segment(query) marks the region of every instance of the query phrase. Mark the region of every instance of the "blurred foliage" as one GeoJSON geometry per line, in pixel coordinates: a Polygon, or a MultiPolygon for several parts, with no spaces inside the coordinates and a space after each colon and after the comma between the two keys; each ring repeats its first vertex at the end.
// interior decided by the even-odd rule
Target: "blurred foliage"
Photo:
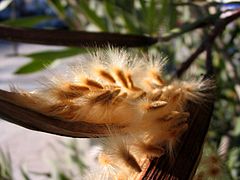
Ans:
{"type": "Polygon", "coordinates": [[[225,163],[224,162],[223,157],[221,157],[221,154],[219,154],[217,147],[212,144],[208,142],[206,142],[204,148],[202,157],[196,173],[195,176],[194,180],[208,179],[212,179],[212,180],[216,179],[221,180],[225,180],[232,179],[229,172],[228,173],[229,170],[225,163]]]}
{"type": "Polygon", "coordinates": [[[38,15],[40,16],[26,17],[15,19],[13,19],[7,20],[1,23],[1,24],[17,27],[32,27],[44,21],[46,21],[52,19],[52,17],[50,16],[42,15],[38,15]]]}
{"type": "MultiPolygon", "coordinates": [[[[26,168],[20,167],[20,171],[22,176],[22,179],[27,180],[29,180],[34,179],[38,177],[46,179],[63,180],[70,180],[83,176],[88,168],[88,167],[82,159],[83,153],[79,148],[79,143],[75,140],[70,140],[72,141],[64,142],[60,142],[64,147],[65,150],[67,150],[64,155],[59,153],[60,152],[56,151],[56,158],[58,159],[50,159],[53,164],[53,166],[49,172],[33,172],[29,170],[26,170],[26,168]]],[[[0,180],[13,180],[12,162],[10,156],[9,152],[4,152],[0,149],[0,180]]]]}
{"type": "Polygon", "coordinates": [[[1,148],[0,150],[0,179],[3,180],[12,180],[13,178],[11,159],[10,155],[9,153],[5,153],[1,148]]]}
{"type": "MultiPolygon", "coordinates": [[[[160,43],[145,49],[139,49],[145,52],[156,54],[160,53],[166,55],[169,59],[167,66],[167,73],[171,74],[175,72],[177,67],[189,57],[194,50],[198,48],[202,41],[206,36],[212,30],[212,26],[204,26],[196,28],[203,23],[213,24],[222,16],[227,14],[226,11],[230,13],[232,9],[240,8],[240,2],[230,3],[226,4],[205,2],[172,0],[130,0],[104,0],[100,1],[90,0],[49,0],[48,3],[54,10],[60,19],[66,23],[70,29],[89,31],[99,31],[124,33],[156,36],[160,37],[160,43]]],[[[212,119],[204,152],[204,157],[211,148],[211,152],[217,154],[217,150],[224,142],[224,135],[228,136],[227,142],[229,145],[226,149],[226,158],[222,166],[225,179],[240,179],[240,96],[240,49],[240,38],[239,34],[240,30],[240,22],[239,19],[228,25],[224,31],[211,46],[210,54],[212,58],[210,60],[213,66],[212,68],[217,85],[215,106],[215,110],[212,119]]],[[[78,53],[84,53],[82,49],[69,48],[56,52],[43,52],[25,55],[33,60],[30,63],[19,69],[16,73],[28,73],[43,69],[47,65],[60,58],[74,55],[78,53]]],[[[191,68],[196,75],[206,74],[207,64],[206,59],[206,55],[202,54],[194,63],[191,68]]],[[[28,27],[48,17],[43,17],[16,19],[14,23],[9,21],[10,25],[17,26],[19,25],[28,27]]],[[[69,146],[76,154],[72,156],[73,162],[79,166],[79,170],[86,168],[83,162],[76,157],[77,153],[74,146],[69,146]]],[[[57,179],[72,179],[61,171],[60,171],[57,179]]]]}
{"type": "Polygon", "coordinates": [[[18,69],[15,73],[18,74],[23,74],[30,73],[41,70],[45,68],[56,60],[67,57],[75,55],[82,53],[85,53],[86,51],[85,49],[77,48],[67,48],[63,50],[53,51],[47,51],[36,53],[35,53],[24,55],[23,56],[31,58],[31,62],[30,62],[27,64],[18,69]]]}
{"type": "Polygon", "coordinates": [[[71,180],[77,178],[75,177],[80,177],[84,175],[88,167],[82,158],[84,155],[80,148],[78,141],[74,139],[71,140],[67,142],[64,142],[60,141],[60,143],[64,148],[68,152],[63,157],[62,154],[57,151],[56,150],[57,157],[53,162],[53,167],[51,172],[43,174],[44,176],[45,174],[46,179],[66,180],[71,180]]]}

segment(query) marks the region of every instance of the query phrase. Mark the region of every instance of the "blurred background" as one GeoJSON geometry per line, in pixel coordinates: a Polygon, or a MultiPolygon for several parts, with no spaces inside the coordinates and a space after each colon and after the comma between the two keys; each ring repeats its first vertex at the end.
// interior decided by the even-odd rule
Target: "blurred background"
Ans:
{"type": "MultiPolygon", "coordinates": [[[[205,145],[203,157],[195,178],[207,179],[206,177],[216,179],[240,179],[240,52],[240,21],[239,17],[240,1],[221,1],[163,0],[33,0],[0,0],[0,24],[12,27],[18,27],[40,29],[60,29],[68,31],[74,30],[144,35],[150,37],[156,37],[158,41],[154,45],[130,49],[137,53],[157,54],[169,57],[165,74],[169,78],[181,78],[190,72],[199,77],[206,74],[216,79],[217,89],[215,107],[205,145]],[[216,158],[215,165],[209,163],[212,158],[216,158]],[[209,171],[216,165],[215,171],[209,171]]],[[[53,135],[31,131],[0,120],[0,179],[57,179],[61,180],[70,179],[80,179],[90,167],[94,168],[97,154],[99,148],[94,140],[65,138],[53,135]]],[[[45,76],[49,70],[64,70],[66,66],[80,61],[87,51],[83,48],[18,43],[0,40],[0,89],[9,90],[9,85],[13,84],[24,89],[30,90],[38,87],[38,80],[45,76]]]]}

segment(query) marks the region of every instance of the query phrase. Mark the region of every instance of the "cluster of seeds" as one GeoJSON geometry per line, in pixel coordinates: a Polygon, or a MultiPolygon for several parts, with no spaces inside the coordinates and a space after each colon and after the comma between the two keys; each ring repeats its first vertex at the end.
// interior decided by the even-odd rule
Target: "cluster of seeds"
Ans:
{"type": "Polygon", "coordinates": [[[98,51],[91,55],[89,59],[78,66],[72,67],[67,75],[59,75],[52,77],[43,89],[30,92],[21,92],[22,96],[22,103],[37,111],[47,115],[59,118],[65,121],[84,121],[96,124],[114,124],[124,126],[124,135],[118,134],[116,129],[108,129],[113,136],[104,143],[103,150],[99,156],[99,162],[109,169],[114,169],[114,177],[123,177],[132,173],[140,173],[143,168],[143,160],[149,158],[158,157],[166,153],[173,157],[174,147],[179,138],[188,129],[188,123],[189,113],[185,111],[187,101],[200,102],[207,96],[203,92],[209,85],[209,81],[177,81],[169,83],[163,79],[162,72],[164,61],[160,59],[152,57],[143,58],[130,56],[124,49],[110,49],[102,51],[98,51]]]}

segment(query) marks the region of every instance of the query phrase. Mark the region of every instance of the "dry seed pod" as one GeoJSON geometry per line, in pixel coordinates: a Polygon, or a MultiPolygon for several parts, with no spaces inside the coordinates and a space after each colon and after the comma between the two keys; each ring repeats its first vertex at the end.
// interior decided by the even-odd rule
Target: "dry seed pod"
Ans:
{"type": "MultiPolygon", "coordinates": [[[[95,124],[114,124],[125,127],[125,137],[130,135],[137,139],[142,139],[137,145],[145,157],[158,157],[167,152],[173,157],[174,148],[181,135],[187,130],[189,113],[184,111],[187,101],[191,101],[201,103],[203,98],[208,96],[203,92],[212,86],[210,81],[200,81],[178,82],[168,83],[163,77],[162,69],[164,64],[162,60],[151,57],[147,60],[143,58],[132,57],[129,53],[121,49],[114,49],[110,48],[105,51],[98,52],[90,57],[91,59],[76,67],[72,68],[71,76],[67,78],[55,76],[51,78],[44,88],[31,92],[19,91],[15,89],[15,98],[18,104],[49,116],[66,121],[84,121],[95,124]]],[[[108,155],[113,162],[121,162],[116,165],[120,169],[130,169],[131,172],[141,173],[141,158],[136,156],[133,152],[135,147],[132,144],[137,142],[131,138],[125,138],[119,135],[114,135],[113,140],[106,147],[104,153],[108,155]]]]}

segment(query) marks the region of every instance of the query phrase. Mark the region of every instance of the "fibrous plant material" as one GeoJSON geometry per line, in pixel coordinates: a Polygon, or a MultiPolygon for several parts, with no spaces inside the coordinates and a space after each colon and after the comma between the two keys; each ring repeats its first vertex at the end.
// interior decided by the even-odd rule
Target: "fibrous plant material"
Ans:
{"type": "Polygon", "coordinates": [[[107,127],[114,124],[116,128],[109,128],[109,133],[112,137],[105,142],[103,149],[99,158],[100,163],[112,170],[114,169],[113,178],[125,179],[134,177],[143,171],[146,160],[167,154],[171,157],[170,160],[174,160],[174,150],[181,136],[188,128],[188,122],[189,114],[186,109],[186,104],[190,101],[197,103],[203,103],[211,96],[206,91],[212,87],[211,80],[197,81],[180,81],[168,82],[164,79],[162,70],[164,63],[164,59],[153,57],[143,57],[134,56],[122,49],[114,49],[110,48],[103,51],[98,51],[91,55],[89,59],[78,66],[72,67],[66,76],[59,74],[48,79],[43,88],[30,92],[22,91],[11,88],[15,93],[15,101],[20,105],[46,115],[66,121],[83,121],[95,124],[103,124],[107,127]],[[120,131],[117,127],[121,127],[120,131]]]}

